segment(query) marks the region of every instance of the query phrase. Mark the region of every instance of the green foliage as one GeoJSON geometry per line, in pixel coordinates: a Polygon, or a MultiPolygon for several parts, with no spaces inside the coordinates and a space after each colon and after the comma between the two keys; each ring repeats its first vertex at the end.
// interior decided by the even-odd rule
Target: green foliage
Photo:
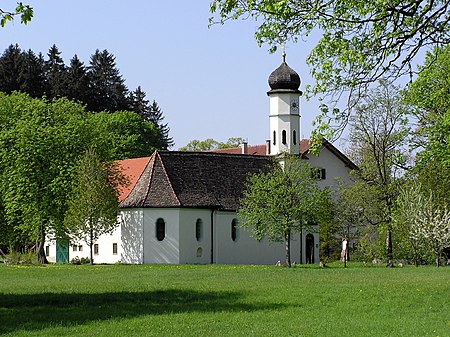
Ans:
{"type": "Polygon", "coordinates": [[[179,151],[195,151],[199,152],[219,149],[228,148],[232,148],[237,147],[247,141],[243,138],[237,137],[230,137],[225,143],[217,141],[213,139],[208,139],[201,141],[197,140],[193,140],[183,147],[179,148],[179,151]]]}
{"type": "Polygon", "coordinates": [[[93,114],[85,111],[82,105],[63,98],[49,102],[44,99],[32,99],[27,94],[15,93],[8,95],[0,93],[0,228],[2,232],[0,243],[7,246],[13,245],[15,249],[22,249],[34,242],[38,241],[38,251],[42,262],[46,262],[43,246],[46,234],[50,232],[58,236],[65,236],[66,232],[63,221],[67,208],[67,202],[79,159],[90,146],[95,147],[103,160],[108,161],[137,156],[151,155],[153,141],[158,138],[158,133],[154,125],[144,121],[134,113],[130,112],[105,113],[93,114]]]}
{"type": "Polygon", "coordinates": [[[344,334],[350,336],[448,336],[448,311],[442,309],[448,307],[448,268],[409,267],[389,269],[382,267],[361,267],[359,263],[349,262],[345,270],[340,262],[323,270],[318,265],[298,266],[290,269],[273,266],[191,265],[112,265],[92,266],[54,265],[42,267],[15,266],[11,267],[0,265],[1,283],[0,335],[8,336],[96,336],[113,335],[162,336],[266,336],[340,336],[344,334]]]}
{"type": "Polygon", "coordinates": [[[16,8],[12,11],[5,10],[1,8],[0,9],[0,27],[4,27],[8,21],[13,21],[15,16],[20,16],[21,20],[21,23],[26,25],[29,21],[30,22],[34,14],[33,9],[33,8],[28,5],[24,5],[22,2],[18,2],[16,8]]]}
{"type": "Polygon", "coordinates": [[[117,217],[119,188],[123,182],[124,179],[117,166],[112,163],[105,163],[93,148],[89,148],[85,153],[79,162],[71,193],[68,202],[68,209],[65,215],[64,221],[66,228],[70,233],[70,235],[77,239],[85,241],[90,246],[91,263],[93,263],[93,258],[92,247],[101,235],[110,233],[118,226],[117,217]]]}
{"type": "Polygon", "coordinates": [[[240,220],[240,225],[251,232],[256,239],[260,240],[264,237],[273,242],[285,242],[286,248],[286,264],[291,267],[290,254],[290,235],[296,232],[300,232],[303,228],[313,231],[314,225],[319,225],[328,211],[329,202],[329,194],[327,190],[322,190],[318,187],[317,182],[311,175],[311,166],[297,157],[286,156],[283,161],[283,169],[278,163],[274,163],[271,169],[267,172],[263,172],[250,176],[241,200],[237,213],[240,220]]]}
{"type": "MultiPolygon", "coordinates": [[[[374,0],[359,1],[349,0],[326,1],[286,0],[277,1],[269,0],[215,0],[210,2],[210,9],[215,17],[210,18],[210,23],[224,23],[231,20],[252,18],[259,24],[256,30],[255,37],[258,44],[268,43],[272,52],[279,46],[290,41],[294,43],[301,42],[312,33],[320,32],[320,39],[308,56],[307,61],[315,82],[314,86],[307,88],[307,95],[330,96],[331,103],[340,98],[343,92],[348,92],[351,99],[364,94],[369,85],[383,78],[394,79],[406,74],[413,75],[416,57],[420,57],[421,51],[432,46],[448,45],[450,28],[448,24],[448,1],[419,1],[411,0],[400,2],[393,2],[374,0]]],[[[325,119],[326,114],[341,128],[347,123],[350,112],[327,108],[322,110],[322,122],[318,123],[319,128],[325,128],[327,133],[332,131],[325,119]]]]}

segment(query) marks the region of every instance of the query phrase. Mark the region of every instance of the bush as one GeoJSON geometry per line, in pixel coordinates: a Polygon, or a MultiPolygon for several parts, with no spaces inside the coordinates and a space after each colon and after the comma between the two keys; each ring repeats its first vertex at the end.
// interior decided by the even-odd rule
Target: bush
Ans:
{"type": "Polygon", "coordinates": [[[72,264],[77,265],[88,264],[90,263],[90,259],[88,258],[82,257],[81,259],[77,256],[73,258],[70,262],[72,264]]]}

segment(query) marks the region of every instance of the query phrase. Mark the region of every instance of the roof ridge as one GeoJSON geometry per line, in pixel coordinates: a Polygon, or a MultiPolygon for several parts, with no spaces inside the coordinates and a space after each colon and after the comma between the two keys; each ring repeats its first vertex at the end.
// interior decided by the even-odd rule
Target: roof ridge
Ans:
{"type": "Polygon", "coordinates": [[[145,167],[138,180],[139,181],[143,174],[146,170],[149,164],[150,165],[151,165],[150,171],[149,174],[150,174],[149,178],[149,182],[146,188],[145,196],[142,200],[141,205],[141,207],[144,207],[146,201],[149,193],[151,184],[152,184],[152,180],[155,163],[155,156],[157,151],[155,151],[150,158],[150,159],[148,163],[145,167]]]}
{"type": "MultiPolygon", "coordinates": [[[[181,206],[182,204],[175,190],[167,172],[164,162],[161,156],[159,151],[155,151],[158,156],[159,160],[160,159],[164,174],[167,179],[167,180],[169,183],[170,188],[172,191],[179,205],[181,206]]],[[[172,151],[167,151],[167,153],[171,152],[172,151]]]]}

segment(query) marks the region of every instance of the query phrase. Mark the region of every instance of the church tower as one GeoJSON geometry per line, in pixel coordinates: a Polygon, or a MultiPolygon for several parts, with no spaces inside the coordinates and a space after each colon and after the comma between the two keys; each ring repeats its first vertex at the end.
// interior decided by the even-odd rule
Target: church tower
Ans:
{"type": "Polygon", "coordinates": [[[299,76],[293,69],[289,67],[285,61],[286,54],[283,52],[283,61],[281,65],[270,74],[268,81],[271,90],[266,93],[270,98],[270,112],[269,116],[270,124],[270,144],[268,154],[275,155],[284,153],[295,154],[299,154],[300,120],[300,97],[302,93],[299,89],[301,81],[299,76]]]}

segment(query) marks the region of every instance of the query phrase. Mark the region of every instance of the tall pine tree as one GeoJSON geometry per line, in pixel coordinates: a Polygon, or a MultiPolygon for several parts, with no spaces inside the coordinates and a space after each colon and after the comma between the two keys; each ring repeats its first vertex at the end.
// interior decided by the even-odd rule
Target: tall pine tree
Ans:
{"type": "Polygon", "coordinates": [[[70,65],[67,70],[67,97],[84,103],[88,101],[89,97],[89,79],[87,74],[87,70],[83,63],[79,59],[77,55],[74,55],[70,62],[70,65]]]}
{"type": "Polygon", "coordinates": [[[17,43],[15,46],[11,44],[4,52],[0,58],[0,91],[7,93],[11,93],[13,91],[19,91],[21,86],[19,73],[21,73],[24,61],[22,52],[17,43]]]}
{"type": "Polygon", "coordinates": [[[34,98],[38,98],[42,97],[45,93],[45,87],[46,79],[44,71],[44,58],[41,53],[37,56],[31,49],[23,53],[23,58],[22,69],[20,75],[20,91],[27,93],[34,98]]]}
{"type": "Polygon", "coordinates": [[[66,82],[66,67],[63,60],[60,55],[61,53],[56,45],[53,45],[49,50],[48,55],[47,53],[48,58],[45,62],[46,77],[48,84],[48,89],[47,96],[51,98],[57,98],[66,96],[67,91],[66,82]]]}
{"type": "Polygon", "coordinates": [[[104,110],[110,112],[129,109],[128,90],[118,69],[116,68],[115,57],[106,50],[102,51],[96,50],[96,52],[91,56],[89,69],[88,73],[90,85],[90,98],[87,103],[89,110],[98,112],[104,110]]]}

